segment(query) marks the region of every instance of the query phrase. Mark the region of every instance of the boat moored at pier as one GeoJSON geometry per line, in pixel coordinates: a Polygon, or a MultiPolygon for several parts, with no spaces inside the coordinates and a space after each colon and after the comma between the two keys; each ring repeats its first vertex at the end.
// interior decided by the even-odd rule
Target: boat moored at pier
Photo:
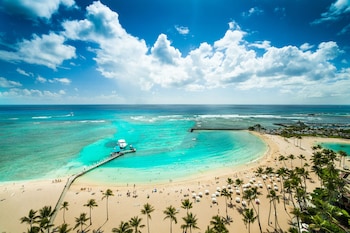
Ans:
{"type": "Polygon", "coordinates": [[[125,149],[127,146],[128,145],[126,141],[124,140],[126,139],[119,139],[117,142],[118,145],[120,149],[125,149]]]}

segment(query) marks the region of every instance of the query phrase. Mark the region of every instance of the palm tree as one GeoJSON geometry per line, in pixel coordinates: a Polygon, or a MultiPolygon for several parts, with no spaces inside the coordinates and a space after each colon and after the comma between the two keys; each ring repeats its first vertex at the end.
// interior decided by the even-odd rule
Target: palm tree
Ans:
{"type": "Polygon", "coordinates": [[[301,227],[300,226],[300,219],[302,215],[302,213],[299,208],[293,208],[292,212],[291,210],[291,214],[292,214],[296,217],[297,221],[298,228],[298,232],[300,232],[301,227]]]}
{"type": "Polygon", "coordinates": [[[131,227],[128,222],[124,222],[122,220],[118,228],[113,228],[112,231],[114,233],[132,233],[133,231],[131,227]]]}
{"type": "Polygon", "coordinates": [[[52,207],[50,206],[43,206],[39,211],[39,217],[40,229],[46,229],[49,233],[50,228],[54,225],[50,223],[50,219],[52,216],[54,212],[53,210],[52,212],[52,207]]]}
{"type": "Polygon", "coordinates": [[[254,173],[257,174],[255,175],[261,177],[262,175],[263,173],[264,175],[264,169],[262,167],[258,167],[255,171],[254,173]]]}
{"type": "MultiPolygon", "coordinates": [[[[271,209],[271,203],[273,204],[275,217],[275,231],[277,231],[278,220],[277,217],[277,209],[276,200],[279,204],[279,194],[278,196],[274,190],[270,190],[269,194],[267,195],[267,198],[271,199],[270,200],[270,211],[271,209]]],[[[270,214],[271,210],[269,213],[269,220],[270,218],[270,214]]]]}
{"type": "Polygon", "coordinates": [[[75,218],[76,225],[75,226],[73,229],[77,229],[76,228],[80,227],[80,232],[83,232],[83,226],[86,225],[86,221],[87,221],[90,219],[85,216],[88,214],[84,213],[81,213],[80,216],[75,218]]]}
{"type": "Polygon", "coordinates": [[[206,233],[216,233],[212,227],[211,229],[208,225],[207,228],[205,232],[206,233]]]}
{"type": "Polygon", "coordinates": [[[320,215],[313,215],[315,216],[311,216],[312,223],[309,225],[309,229],[314,231],[317,232],[329,232],[329,233],[333,232],[330,226],[330,224],[327,220],[323,219],[320,215]]]}
{"type": "Polygon", "coordinates": [[[178,212],[171,204],[170,206],[166,208],[167,209],[162,212],[167,216],[163,219],[165,219],[169,218],[170,220],[170,233],[172,233],[172,223],[174,220],[175,224],[177,224],[177,220],[176,215],[178,212]]]}
{"type": "Polygon", "coordinates": [[[197,220],[196,215],[193,215],[193,213],[187,213],[187,216],[185,217],[183,217],[183,219],[185,222],[186,223],[182,225],[181,228],[185,229],[187,231],[188,227],[190,229],[190,233],[192,233],[192,228],[195,229],[199,229],[199,227],[197,225],[198,218],[197,220]]]}
{"type": "Polygon", "coordinates": [[[307,160],[306,159],[306,157],[302,154],[301,154],[297,157],[300,159],[301,163],[301,167],[303,167],[303,161],[307,160]]]}
{"type": "Polygon", "coordinates": [[[69,228],[68,229],[68,224],[64,223],[63,224],[57,227],[54,232],[63,233],[67,233],[71,231],[73,229],[69,228]]]}
{"type": "Polygon", "coordinates": [[[95,200],[96,199],[89,199],[87,203],[83,205],[89,207],[90,223],[91,226],[92,224],[92,220],[91,211],[93,207],[97,207],[98,206],[95,200]]]}
{"type": "Polygon", "coordinates": [[[233,179],[229,177],[228,177],[226,181],[227,185],[233,185],[234,183],[233,179]]]}
{"type": "MultiPolygon", "coordinates": [[[[270,178],[272,174],[273,176],[274,170],[272,167],[268,166],[265,168],[264,174],[265,172],[265,175],[269,176],[270,178]]],[[[268,191],[268,186],[266,184],[265,180],[263,179],[264,184],[267,191],[268,191]]]]}
{"type": "Polygon", "coordinates": [[[63,220],[65,224],[65,211],[68,210],[69,203],[66,201],[64,201],[61,206],[60,210],[64,209],[63,210],[63,220]]]}
{"type": "Polygon", "coordinates": [[[270,174],[274,173],[274,169],[273,168],[268,166],[267,168],[266,166],[264,173],[267,175],[272,175],[270,174]]]}
{"type": "Polygon", "coordinates": [[[286,204],[285,192],[286,193],[284,190],[284,178],[288,171],[286,168],[282,167],[280,168],[276,171],[276,175],[277,173],[280,179],[281,189],[282,194],[283,192],[283,203],[285,211],[288,213],[287,211],[286,204]]]}
{"type": "Polygon", "coordinates": [[[282,155],[280,155],[278,159],[279,161],[283,161],[284,165],[285,168],[286,166],[285,162],[286,158],[286,157],[282,155]]]}
{"type": "Polygon", "coordinates": [[[261,192],[259,192],[257,187],[253,187],[244,191],[243,198],[247,200],[248,202],[248,207],[251,203],[256,214],[257,220],[258,218],[258,223],[260,231],[262,233],[262,229],[260,219],[259,207],[259,203],[257,203],[258,207],[256,210],[254,203],[255,199],[257,199],[260,194],[261,196],[261,192]]]}
{"type": "Polygon", "coordinates": [[[254,212],[253,209],[244,209],[242,214],[243,216],[243,220],[246,226],[248,225],[248,233],[250,233],[250,224],[255,222],[254,221],[256,220],[257,216],[254,216],[254,212]]]}
{"type": "Polygon", "coordinates": [[[186,200],[183,200],[181,204],[183,205],[181,206],[182,208],[187,210],[187,215],[189,210],[190,209],[194,206],[192,206],[192,201],[191,203],[189,199],[184,199],[186,200]]]}
{"type": "Polygon", "coordinates": [[[226,200],[225,204],[226,210],[226,218],[228,218],[228,208],[227,210],[228,202],[227,204],[228,198],[232,199],[232,194],[225,188],[224,187],[221,191],[221,196],[224,196],[226,200]]]}
{"type": "Polygon", "coordinates": [[[145,205],[144,203],[143,209],[141,211],[142,214],[146,215],[147,219],[147,223],[148,233],[150,232],[149,229],[149,219],[151,219],[151,215],[150,214],[154,211],[154,207],[152,206],[148,203],[146,203],[145,205]]]}
{"type": "Polygon", "coordinates": [[[342,225],[341,221],[338,220],[343,217],[343,221],[347,222],[350,220],[350,216],[348,212],[347,211],[329,203],[329,202],[321,200],[320,198],[315,198],[314,200],[313,198],[313,203],[317,208],[316,210],[318,211],[316,215],[318,215],[328,222],[329,224],[333,226],[333,228],[338,228],[342,229],[343,232],[348,232],[348,229],[342,225]]]}
{"type": "Polygon", "coordinates": [[[304,188],[306,192],[307,189],[307,184],[306,180],[309,179],[310,179],[309,173],[304,167],[300,168],[296,167],[295,171],[298,175],[302,177],[304,182],[304,188]]]}
{"type": "Polygon", "coordinates": [[[342,161],[344,165],[344,159],[348,156],[346,152],[341,150],[338,152],[338,153],[340,157],[340,161],[339,159],[340,163],[339,165],[341,168],[342,165],[342,161]]]}
{"type": "Polygon", "coordinates": [[[299,146],[301,149],[301,141],[302,137],[300,136],[301,135],[297,136],[297,138],[299,142],[299,146]]]}
{"type": "Polygon", "coordinates": [[[102,199],[106,198],[106,204],[107,218],[107,222],[109,218],[108,213],[108,200],[110,196],[114,196],[113,192],[111,191],[113,190],[107,189],[103,194],[103,195],[102,199]]]}
{"type": "Polygon", "coordinates": [[[293,168],[293,161],[295,158],[296,157],[292,154],[291,153],[288,157],[289,160],[290,158],[291,164],[291,168],[293,168]]]}
{"type": "Polygon", "coordinates": [[[33,224],[37,222],[36,219],[40,217],[36,215],[37,211],[35,211],[32,209],[31,209],[28,214],[28,216],[25,216],[21,218],[20,217],[21,223],[26,223],[30,225],[30,229],[34,228],[33,227],[33,224]]]}
{"type": "Polygon", "coordinates": [[[243,193],[242,187],[243,183],[243,179],[236,178],[238,179],[235,180],[235,184],[239,187],[241,188],[241,192],[243,193]]]}
{"type": "Polygon", "coordinates": [[[210,222],[211,225],[213,225],[212,232],[219,233],[227,233],[229,232],[225,225],[225,219],[224,219],[218,215],[214,216],[213,216],[211,221],[210,222]]]}
{"type": "MultiPolygon", "coordinates": [[[[258,167],[256,171],[255,170],[255,174],[259,177],[262,177],[263,174],[265,174],[265,172],[263,168],[262,167],[258,167]]],[[[263,182],[266,189],[267,189],[267,185],[266,184],[265,179],[263,179],[263,182]]]]}
{"type": "Polygon", "coordinates": [[[141,231],[137,228],[142,228],[146,226],[142,224],[141,225],[142,218],[137,217],[139,216],[135,216],[131,218],[129,222],[130,226],[134,228],[134,233],[141,233],[141,231]]]}

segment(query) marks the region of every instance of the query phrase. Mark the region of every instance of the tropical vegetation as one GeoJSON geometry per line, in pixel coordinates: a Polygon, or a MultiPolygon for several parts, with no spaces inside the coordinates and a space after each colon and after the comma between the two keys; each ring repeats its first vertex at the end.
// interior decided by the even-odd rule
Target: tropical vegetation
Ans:
{"type": "MultiPolygon", "coordinates": [[[[227,186],[220,191],[221,200],[225,208],[224,217],[218,214],[213,216],[205,229],[199,229],[199,219],[192,211],[196,204],[189,199],[182,199],[178,206],[184,210],[179,219],[181,223],[177,226],[178,221],[179,209],[172,205],[167,206],[162,212],[164,217],[162,220],[168,224],[170,233],[174,231],[178,232],[180,227],[183,232],[229,233],[228,225],[235,221],[243,221],[249,233],[253,225],[258,226],[260,232],[270,232],[271,227],[276,232],[321,232],[328,232],[341,233],[350,232],[350,217],[349,213],[350,193],[346,188],[347,184],[342,175],[345,171],[340,169],[342,162],[348,155],[344,152],[336,152],[318,146],[314,146],[311,160],[307,161],[304,155],[291,155],[285,156],[281,155],[275,159],[285,166],[276,169],[269,167],[258,167],[255,172],[255,177],[261,177],[265,185],[245,187],[242,179],[227,178],[227,186]],[[237,191],[241,190],[241,197],[247,205],[237,208],[242,217],[241,219],[232,219],[232,191],[231,186],[235,186],[237,191]],[[266,197],[269,202],[269,212],[267,220],[268,229],[264,229],[260,215],[260,203],[259,199],[262,195],[262,188],[266,189],[266,197]],[[282,229],[279,224],[278,211],[284,211],[276,206],[283,202],[284,210],[290,217],[290,229],[282,229]],[[312,190],[308,187],[310,183],[310,173],[316,174],[319,180],[320,185],[312,190]],[[276,177],[280,180],[279,184],[272,187],[267,182],[270,177],[276,177]],[[285,206],[289,202],[289,209],[285,206]]],[[[92,209],[98,206],[95,199],[90,199],[83,205],[89,208],[89,214],[81,213],[75,220],[75,224],[71,227],[66,222],[65,214],[69,206],[68,202],[63,202],[61,209],[63,216],[63,223],[55,227],[52,222],[53,209],[49,205],[37,210],[30,209],[26,216],[20,218],[20,222],[28,225],[27,232],[31,233],[44,232],[70,232],[76,230],[81,233],[90,231],[102,233],[100,229],[94,230],[90,229],[92,224],[92,209]]],[[[151,232],[150,223],[151,215],[156,209],[149,203],[145,203],[139,213],[145,216],[145,224],[140,216],[135,216],[128,220],[123,220],[110,231],[121,233],[142,233],[143,228],[147,227],[147,233],[151,232]]],[[[113,196],[113,192],[108,188],[102,195],[106,202],[107,221],[108,219],[108,198],[113,196]]]]}

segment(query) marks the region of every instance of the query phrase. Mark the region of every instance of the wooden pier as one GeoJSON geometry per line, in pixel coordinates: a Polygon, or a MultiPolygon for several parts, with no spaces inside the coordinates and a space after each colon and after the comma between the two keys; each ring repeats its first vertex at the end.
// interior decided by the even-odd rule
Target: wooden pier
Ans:
{"type": "Polygon", "coordinates": [[[116,153],[111,154],[110,156],[101,161],[86,168],[82,171],[76,174],[74,174],[68,178],[65,186],[53,211],[53,214],[50,219],[50,222],[52,225],[58,212],[61,206],[65,196],[70,187],[75,180],[79,177],[109,162],[125,154],[136,152],[136,151],[137,150],[134,149],[130,150],[126,150],[116,153]]]}

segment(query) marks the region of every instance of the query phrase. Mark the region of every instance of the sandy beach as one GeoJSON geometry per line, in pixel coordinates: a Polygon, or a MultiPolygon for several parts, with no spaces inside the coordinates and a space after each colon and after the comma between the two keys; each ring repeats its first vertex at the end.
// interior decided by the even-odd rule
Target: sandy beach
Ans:
{"type": "MultiPolygon", "coordinates": [[[[165,218],[163,211],[171,204],[180,212],[176,215],[178,223],[173,225],[173,232],[182,232],[181,225],[185,223],[182,218],[186,215],[186,210],[181,207],[181,202],[188,197],[193,203],[193,208],[188,211],[197,216],[199,228],[191,231],[204,233],[214,215],[226,216],[225,197],[217,196],[217,204],[212,204],[212,196],[217,189],[227,185],[227,178],[235,179],[239,178],[244,180],[244,184],[252,183],[251,186],[263,182],[262,178],[254,175],[255,168],[269,166],[275,168],[292,165],[289,160],[284,163],[277,160],[280,155],[288,156],[292,153],[296,157],[302,153],[308,161],[312,154],[312,146],[322,142],[342,142],[349,143],[349,140],[306,137],[301,139],[301,147],[295,145],[294,139],[285,139],[279,136],[255,133],[267,143],[269,151],[259,160],[238,168],[228,168],[218,170],[214,173],[202,174],[197,177],[191,177],[187,180],[160,184],[144,185],[102,185],[81,182],[77,179],[67,193],[64,200],[70,204],[65,214],[66,222],[73,228],[75,224],[75,218],[84,212],[89,216],[89,208],[83,205],[90,199],[95,199],[98,206],[92,209],[92,226],[87,222],[87,230],[95,230],[100,229],[104,232],[111,232],[113,227],[118,227],[121,221],[129,221],[131,217],[138,216],[142,218],[142,223],[146,225],[146,216],[140,214],[144,204],[149,203],[154,207],[155,211],[151,213],[151,218],[149,222],[150,232],[170,232],[169,220],[165,218]],[[103,192],[110,188],[114,195],[109,198],[109,220],[106,222],[106,199],[102,199],[103,192]],[[193,193],[197,193],[203,192],[203,196],[198,202],[192,198],[193,193]],[[205,195],[205,190],[209,190],[209,195],[205,195]]],[[[46,180],[0,183],[0,233],[11,233],[26,232],[28,227],[26,224],[20,224],[20,217],[27,216],[30,209],[37,210],[46,205],[55,206],[68,177],[62,177],[52,180],[46,180]]],[[[228,226],[229,232],[248,232],[239,211],[242,207],[241,203],[235,203],[236,197],[243,198],[234,192],[232,196],[232,208],[228,208],[228,214],[233,220],[228,226]]],[[[273,231],[274,227],[273,208],[271,212],[270,225],[268,220],[270,207],[269,201],[266,197],[267,191],[264,187],[258,189],[262,194],[259,198],[261,203],[259,210],[263,232],[273,231]]],[[[284,230],[288,230],[290,220],[289,209],[293,206],[288,202],[286,212],[281,197],[277,212],[279,225],[284,230]]],[[[310,192],[319,183],[315,175],[311,172],[311,181],[308,186],[310,192]]],[[[59,211],[54,222],[55,227],[63,223],[63,211],[59,211]]],[[[251,232],[259,232],[258,222],[256,220],[251,226],[251,232]]],[[[301,161],[296,158],[293,162],[293,166],[300,166],[301,161]]],[[[277,177],[270,181],[280,187],[277,177]]],[[[140,231],[147,233],[147,226],[140,231]]],[[[345,162],[349,165],[349,161],[345,162]]],[[[279,189],[278,194],[281,194],[279,189]]]]}

